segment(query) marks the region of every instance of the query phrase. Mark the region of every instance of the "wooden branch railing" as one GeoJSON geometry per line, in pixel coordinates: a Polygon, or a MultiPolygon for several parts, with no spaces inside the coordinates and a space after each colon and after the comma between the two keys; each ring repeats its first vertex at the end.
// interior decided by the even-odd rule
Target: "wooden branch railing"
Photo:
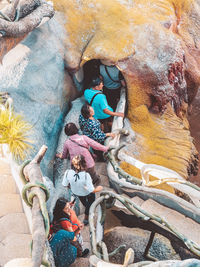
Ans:
{"type": "Polygon", "coordinates": [[[49,231],[49,220],[48,213],[46,207],[46,202],[48,199],[49,195],[48,191],[46,187],[43,183],[42,173],[40,169],[40,163],[44,156],[47,150],[47,146],[43,145],[36,156],[30,161],[25,162],[21,167],[20,173],[25,185],[22,191],[22,197],[26,204],[30,206],[32,211],[32,261],[34,267],[38,267],[42,264],[46,266],[51,266],[47,261],[43,260],[45,248],[45,244],[49,231]]]}

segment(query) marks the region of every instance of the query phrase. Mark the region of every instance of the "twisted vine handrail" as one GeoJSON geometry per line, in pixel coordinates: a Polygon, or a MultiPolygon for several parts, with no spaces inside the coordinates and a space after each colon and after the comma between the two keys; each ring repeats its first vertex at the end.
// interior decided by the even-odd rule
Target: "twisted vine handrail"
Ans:
{"type": "Polygon", "coordinates": [[[20,170],[20,175],[22,179],[24,184],[24,188],[22,190],[22,197],[25,202],[28,206],[32,207],[32,244],[31,249],[32,247],[32,258],[33,266],[37,267],[41,265],[41,262],[45,266],[50,266],[50,263],[44,258],[45,244],[47,237],[49,233],[49,221],[48,212],[46,206],[46,202],[49,197],[49,193],[47,187],[43,183],[42,174],[39,165],[46,152],[47,148],[46,146],[42,146],[40,150],[36,156],[30,162],[30,160],[23,163],[20,170]]]}
{"type": "MultiPolygon", "coordinates": [[[[159,185],[165,183],[171,183],[182,184],[188,186],[188,187],[197,191],[197,193],[200,192],[200,187],[199,187],[184,179],[176,178],[165,178],[161,180],[157,180],[149,183],[148,179],[144,181],[144,179],[142,180],[129,174],[122,169],[119,165],[118,161],[118,154],[120,150],[124,147],[125,147],[125,144],[122,144],[116,148],[111,149],[105,156],[113,167],[114,172],[118,174],[118,178],[120,179],[124,178],[127,182],[138,185],[143,186],[141,185],[148,187],[159,185]]],[[[190,192],[186,192],[186,193],[196,205],[198,207],[199,207],[199,203],[198,202],[200,198],[199,196],[198,199],[195,203],[195,199],[190,195],[190,192]]],[[[158,165],[148,164],[144,166],[154,166],[160,168],[167,169],[163,167],[158,165]]]]}
{"type": "MultiPolygon", "coordinates": [[[[166,221],[166,220],[159,216],[155,215],[153,215],[143,209],[137,205],[130,199],[126,197],[117,194],[110,191],[105,191],[101,193],[99,198],[92,204],[90,209],[89,220],[91,239],[91,245],[93,254],[97,256],[99,258],[107,259],[112,255],[107,253],[107,249],[105,243],[102,244],[100,240],[100,242],[96,242],[96,237],[94,221],[94,216],[96,208],[103,203],[105,203],[111,200],[111,204],[107,207],[112,207],[110,206],[115,205],[115,201],[117,200],[121,202],[125,207],[128,210],[138,218],[145,221],[153,221],[157,223],[163,228],[163,227],[175,235],[178,239],[182,241],[185,245],[191,252],[199,257],[200,257],[200,246],[191,240],[187,238],[182,234],[177,231],[178,230],[166,221]],[[99,251],[98,247],[102,247],[102,253],[99,251]]],[[[102,217],[105,218],[105,210],[106,209],[102,210],[102,217]]],[[[113,256],[116,252],[116,250],[112,253],[113,256]]],[[[103,225],[104,224],[104,220],[103,219],[102,224],[103,225]]],[[[121,248],[120,247],[116,249],[118,250],[121,248]]],[[[105,204],[104,207],[106,207],[107,206],[105,204]]],[[[103,231],[103,227],[102,225],[102,229],[103,231]]]]}

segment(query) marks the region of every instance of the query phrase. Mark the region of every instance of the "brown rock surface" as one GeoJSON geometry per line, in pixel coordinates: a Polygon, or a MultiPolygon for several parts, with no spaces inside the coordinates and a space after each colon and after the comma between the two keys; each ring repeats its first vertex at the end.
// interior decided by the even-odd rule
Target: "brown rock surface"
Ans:
{"type": "MultiPolygon", "coordinates": [[[[193,102],[190,114],[188,117],[190,125],[191,134],[194,139],[194,142],[197,149],[200,154],[200,122],[199,124],[200,117],[200,90],[198,90],[197,96],[193,102]]],[[[200,160],[199,163],[199,171],[197,176],[191,176],[190,179],[193,182],[199,186],[200,186],[200,160]]]]}

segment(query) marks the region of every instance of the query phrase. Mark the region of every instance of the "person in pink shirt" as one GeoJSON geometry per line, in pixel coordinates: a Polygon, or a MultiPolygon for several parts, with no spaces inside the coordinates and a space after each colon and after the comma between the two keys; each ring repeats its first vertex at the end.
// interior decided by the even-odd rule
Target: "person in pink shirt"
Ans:
{"type": "Polygon", "coordinates": [[[94,184],[98,185],[100,182],[100,178],[95,169],[95,163],[93,158],[89,150],[90,146],[91,147],[95,150],[97,150],[105,152],[110,148],[99,143],[93,140],[85,135],[79,135],[78,133],[78,129],[74,123],[67,123],[64,130],[66,135],[70,138],[66,140],[64,144],[63,151],[62,153],[57,153],[56,156],[62,159],[66,159],[69,155],[70,156],[70,160],[71,162],[73,158],[78,155],[83,155],[86,161],[86,170],[90,175],[92,179],[94,184]]]}

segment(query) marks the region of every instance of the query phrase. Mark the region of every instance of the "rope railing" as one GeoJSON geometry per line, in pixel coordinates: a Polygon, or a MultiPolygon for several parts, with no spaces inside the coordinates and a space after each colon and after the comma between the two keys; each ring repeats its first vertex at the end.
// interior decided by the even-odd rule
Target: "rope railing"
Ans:
{"type": "MultiPolygon", "coordinates": [[[[89,222],[91,238],[91,242],[92,254],[99,258],[105,260],[103,261],[109,262],[109,257],[115,255],[119,250],[126,245],[121,245],[112,252],[108,253],[106,245],[102,240],[97,241],[96,237],[98,234],[96,231],[97,227],[95,227],[95,217],[96,209],[100,207],[112,208],[113,206],[117,206],[115,201],[119,201],[129,213],[135,216],[139,219],[143,221],[152,222],[171,233],[178,238],[187,249],[200,258],[200,246],[182,234],[166,220],[160,216],[154,215],[148,212],[137,205],[128,197],[122,196],[110,191],[103,191],[98,199],[95,200],[91,206],[89,216],[89,222]]],[[[102,208],[102,215],[101,224],[102,228],[101,231],[103,231],[104,227],[106,209],[102,208]]]]}

